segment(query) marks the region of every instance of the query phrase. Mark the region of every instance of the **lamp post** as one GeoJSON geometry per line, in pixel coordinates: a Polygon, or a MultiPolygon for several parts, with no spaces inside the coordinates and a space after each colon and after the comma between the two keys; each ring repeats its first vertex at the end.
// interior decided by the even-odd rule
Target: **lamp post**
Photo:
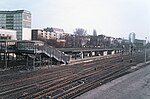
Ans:
{"type": "Polygon", "coordinates": [[[132,42],[130,48],[131,60],[130,58],[130,63],[132,63],[132,55],[133,49],[132,42]]]}
{"type": "Polygon", "coordinates": [[[34,51],[35,55],[33,59],[33,70],[35,70],[35,66],[36,62],[35,64],[37,52],[36,50],[36,46],[34,42],[34,51]]]}
{"type": "Polygon", "coordinates": [[[121,51],[122,55],[122,60],[123,62],[123,57],[125,45],[122,45],[122,53],[121,51]]]}
{"type": "Polygon", "coordinates": [[[4,52],[5,58],[5,68],[6,70],[8,66],[8,62],[7,51],[7,47],[8,49],[7,45],[8,45],[6,40],[5,45],[5,54],[4,52]]]}
{"type": "Polygon", "coordinates": [[[147,37],[145,37],[145,58],[144,62],[146,63],[146,43],[147,37]]]}

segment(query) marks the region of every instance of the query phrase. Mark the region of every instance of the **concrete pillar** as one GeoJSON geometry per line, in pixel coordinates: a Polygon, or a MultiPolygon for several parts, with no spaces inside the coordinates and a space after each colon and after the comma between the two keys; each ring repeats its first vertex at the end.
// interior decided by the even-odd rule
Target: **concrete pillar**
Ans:
{"type": "Polygon", "coordinates": [[[81,52],[81,59],[85,58],[84,57],[84,52],[81,52]]]}
{"type": "Polygon", "coordinates": [[[95,52],[92,52],[92,56],[95,56],[95,52]]]}
{"type": "Polygon", "coordinates": [[[77,58],[77,53],[75,53],[75,61],[77,58]]]}
{"type": "Polygon", "coordinates": [[[29,64],[29,60],[28,55],[26,56],[27,60],[26,65],[28,69],[29,64]]]}
{"type": "Polygon", "coordinates": [[[104,56],[107,55],[107,51],[104,51],[103,54],[104,56]]]}
{"type": "Polygon", "coordinates": [[[5,53],[5,69],[7,69],[7,64],[8,66],[7,59],[8,61],[7,54],[7,53],[5,53]]]}
{"type": "Polygon", "coordinates": [[[112,55],[115,54],[115,53],[114,49],[111,53],[112,55]]]}

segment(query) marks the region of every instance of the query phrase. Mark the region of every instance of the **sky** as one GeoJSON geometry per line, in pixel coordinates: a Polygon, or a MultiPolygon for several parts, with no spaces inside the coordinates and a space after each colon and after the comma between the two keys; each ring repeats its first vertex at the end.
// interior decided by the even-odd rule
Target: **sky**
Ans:
{"type": "Polygon", "coordinates": [[[96,30],[98,35],[103,34],[107,36],[117,37],[124,38],[128,38],[129,33],[134,32],[136,33],[136,38],[141,39],[145,39],[146,36],[149,41],[150,39],[150,0],[0,0],[0,10],[22,10],[22,9],[31,11],[32,15],[32,28],[37,29],[42,29],[47,27],[51,27],[62,28],[67,33],[72,33],[74,32],[76,28],[82,28],[86,30],[88,34],[92,34],[94,28],[96,30]]]}

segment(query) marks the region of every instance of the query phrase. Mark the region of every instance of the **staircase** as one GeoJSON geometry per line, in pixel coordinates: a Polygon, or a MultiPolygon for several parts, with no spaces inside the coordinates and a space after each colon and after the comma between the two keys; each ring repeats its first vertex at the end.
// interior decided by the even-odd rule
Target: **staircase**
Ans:
{"type": "Polygon", "coordinates": [[[48,56],[52,58],[52,57],[59,61],[60,61],[66,64],[67,63],[69,62],[70,57],[66,54],[58,50],[57,49],[46,44],[42,45],[44,46],[35,46],[37,47],[36,50],[38,53],[43,53],[48,56]]]}
{"type": "Polygon", "coordinates": [[[27,42],[23,41],[19,41],[21,42],[17,42],[17,50],[21,52],[22,53],[35,54],[33,55],[40,54],[44,54],[50,58],[55,58],[57,61],[62,62],[65,64],[67,64],[69,62],[70,58],[71,57],[66,54],[62,52],[51,46],[48,46],[50,45],[43,43],[45,42],[42,42],[38,43],[40,42],[30,41],[25,41],[27,42]]]}

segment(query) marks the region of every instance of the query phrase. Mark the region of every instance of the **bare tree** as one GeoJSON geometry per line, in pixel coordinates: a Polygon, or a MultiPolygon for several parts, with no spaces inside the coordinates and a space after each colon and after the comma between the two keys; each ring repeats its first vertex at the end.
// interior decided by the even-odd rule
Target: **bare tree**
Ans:
{"type": "Polygon", "coordinates": [[[86,36],[87,35],[87,31],[85,29],[81,28],[76,28],[74,34],[77,36],[86,36]]]}

